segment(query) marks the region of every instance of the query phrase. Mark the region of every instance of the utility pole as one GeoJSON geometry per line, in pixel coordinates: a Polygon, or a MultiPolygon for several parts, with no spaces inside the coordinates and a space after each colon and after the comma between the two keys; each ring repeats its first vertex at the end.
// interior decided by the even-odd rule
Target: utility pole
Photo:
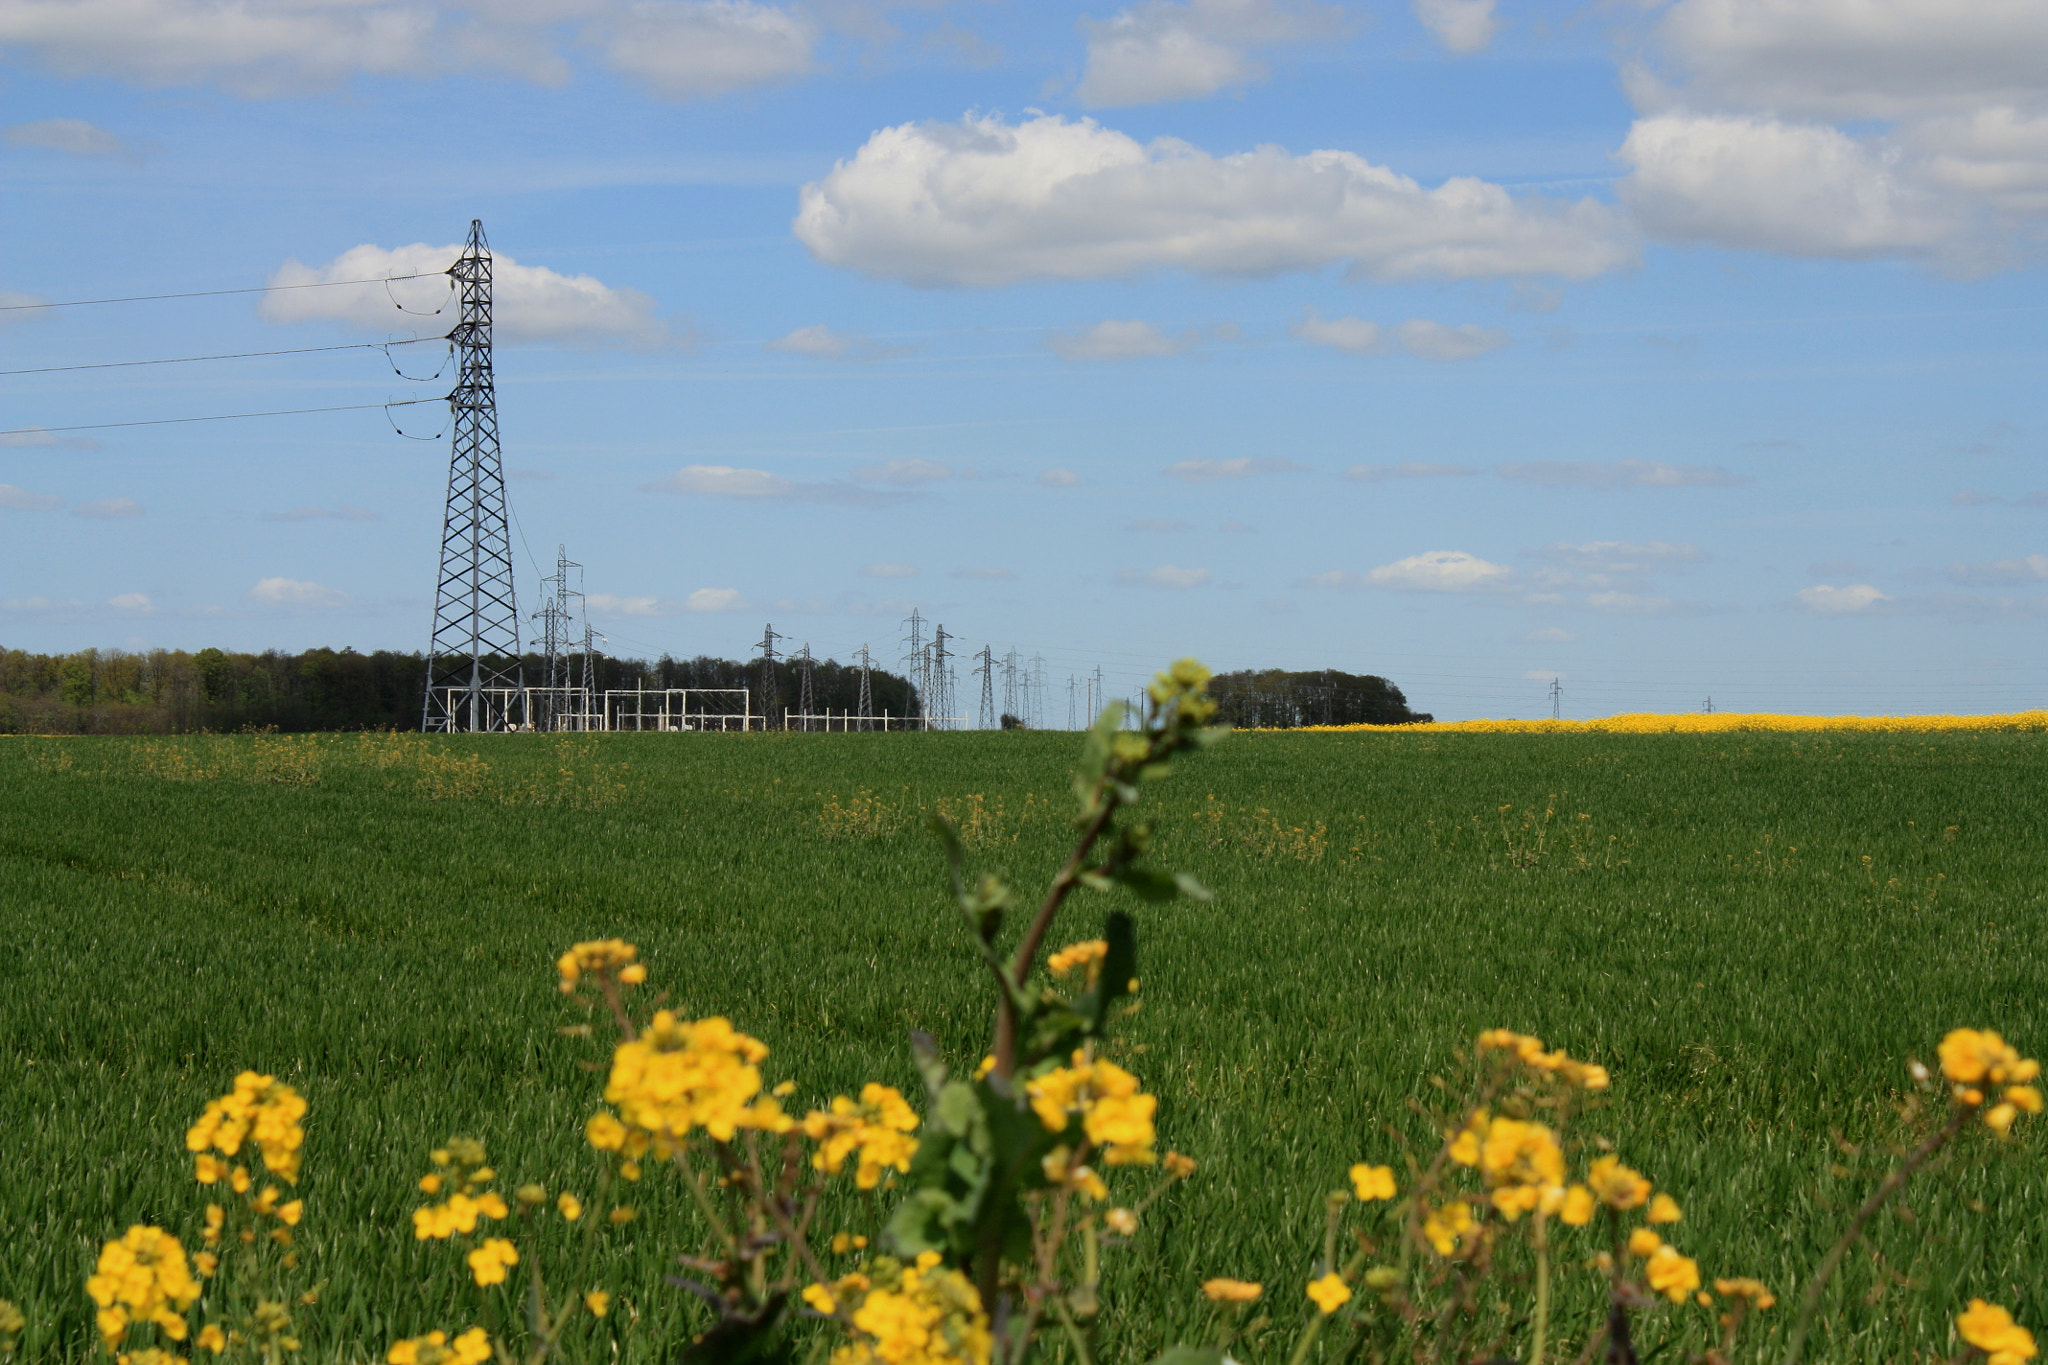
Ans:
{"type": "Polygon", "coordinates": [[[913,691],[911,715],[921,714],[927,717],[932,713],[929,704],[930,685],[926,645],[922,633],[924,621],[916,608],[904,622],[909,631],[904,660],[913,691]]]}
{"type": "Polygon", "coordinates": [[[1077,720],[1077,678],[1070,673],[1067,688],[1068,693],[1067,704],[1067,730],[1072,731],[1078,729],[1077,720]]]}
{"type": "Polygon", "coordinates": [[[562,716],[567,708],[573,643],[571,632],[574,616],[569,604],[571,598],[581,598],[583,594],[567,587],[569,569],[583,567],[566,559],[566,547],[558,544],[558,557],[555,575],[542,580],[544,599],[542,610],[535,614],[542,622],[544,667],[543,688],[537,714],[529,717],[537,730],[550,732],[562,728],[562,716]]]}
{"type": "Polygon", "coordinates": [[[480,220],[473,220],[464,253],[447,272],[460,285],[460,319],[449,335],[459,354],[458,379],[448,399],[454,419],[450,469],[423,702],[423,732],[509,731],[521,723],[514,711],[523,692],[519,626],[495,401],[492,359],[492,264],[480,220]]]}
{"type": "Polygon", "coordinates": [[[978,726],[982,729],[994,729],[998,723],[994,705],[993,683],[994,663],[991,646],[985,645],[984,650],[973,657],[980,662],[980,667],[973,671],[981,676],[980,708],[978,726]]]}
{"type": "Polygon", "coordinates": [[[779,701],[775,666],[776,658],[775,642],[786,637],[777,634],[770,623],[764,627],[763,641],[755,647],[763,651],[760,666],[760,682],[762,697],[763,730],[771,728],[779,701]]]}
{"type": "Polygon", "coordinates": [[[856,657],[858,668],[859,685],[857,713],[861,730],[871,729],[870,717],[873,712],[871,681],[872,661],[868,646],[864,643],[856,657]]]}
{"type": "Polygon", "coordinates": [[[934,720],[941,728],[951,728],[954,714],[954,692],[949,661],[953,656],[946,649],[948,636],[942,623],[935,627],[929,654],[929,668],[931,689],[934,695],[936,716],[927,720],[928,729],[934,720]]]}
{"type": "Polygon", "coordinates": [[[1046,685],[1043,655],[1035,654],[1032,659],[1030,712],[1027,719],[1031,728],[1037,729],[1045,727],[1045,691],[1046,685]]]}
{"type": "Polygon", "coordinates": [[[815,712],[813,681],[814,659],[808,641],[794,657],[799,669],[800,687],[799,713],[803,717],[802,728],[808,732],[811,725],[811,717],[815,712]]]}
{"type": "Polygon", "coordinates": [[[1028,707],[1020,701],[1019,655],[1014,645],[1003,658],[1003,702],[1002,713],[1015,717],[1021,725],[1028,707]]]}
{"type": "Polygon", "coordinates": [[[1561,678],[1554,676],[1549,689],[1552,706],[1552,720],[1561,719],[1561,678]]]}

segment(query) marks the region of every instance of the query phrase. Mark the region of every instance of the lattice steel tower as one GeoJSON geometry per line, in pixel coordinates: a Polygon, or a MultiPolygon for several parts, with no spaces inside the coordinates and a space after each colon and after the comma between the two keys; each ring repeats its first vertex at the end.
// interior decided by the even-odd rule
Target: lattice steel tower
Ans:
{"type": "Polygon", "coordinates": [[[459,375],[449,400],[454,417],[452,455],[423,712],[423,731],[505,731],[516,726],[523,680],[506,496],[500,452],[492,367],[492,263],[480,220],[473,221],[464,253],[448,271],[460,287],[461,318],[449,335],[459,355],[459,375]]]}

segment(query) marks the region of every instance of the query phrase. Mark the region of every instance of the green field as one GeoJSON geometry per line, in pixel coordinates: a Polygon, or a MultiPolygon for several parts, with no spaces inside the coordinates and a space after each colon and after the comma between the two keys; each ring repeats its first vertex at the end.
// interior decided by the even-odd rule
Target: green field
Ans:
{"type": "MultiPolygon", "coordinates": [[[[725,1014],[774,1049],[764,1071],[797,1080],[799,1107],[876,1078],[915,1092],[905,1031],[925,1028],[970,1062],[986,1042],[987,995],[918,812],[942,802],[971,825],[978,860],[1024,885],[1041,884],[1065,845],[1073,735],[608,736],[597,739],[0,739],[0,898],[13,947],[0,958],[0,1101],[8,1157],[0,1181],[0,1293],[29,1310],[31,1358],[81,1360],[92,1352],[84,1279],[101,1240],[143,1220],[192,1236],[202,1202],[181,1143],[184,1126],[246,1066],[281,1074],[310,1098],[302,1243],[329,1290],[304,1322],[310,1359],[371,1360],[394,1338],[474,1317],[456,1251],[413,1241],[407,1220],[427,1150],[455,1132],[482,1137],[508,1179],[588,1185],[580,1125],[598,1102],[593,1046],[556,1032],[582,1016],[554,990],[552,958],[574,939],[632,939],[682,1011],[725,1014]]],[[[1399,1160],[1388,1125],[1428,1140],[1405,1106],[1487,1025],[1530,1031],[1612,1069],[1614,1102],[1593,1124],[1688,1210],[1673,1238],[1712,1274],[1757,1274],[1787,1295],[1886,1165],[1906,1064],[1956,1025],[1991,1026],[2035,1056],[2048,1049],[2048,739],[2039,737],[1252,735],[1188,760],[1155,794],[1162,862],[1212,886],[1215,900],[1134,907],[1119,895],[1078,898],[1055,942],[1092,936],[1112,905],[1138,914],[1144,1010],[1127,1028],[1131,1065],[1160,1096],[1159,1141],[1199,1158],[1202,1172],[1158,1207],[1112,1282],[1103,1361],[1140,1361],[1200,1323],[1198,1281],[1216,1274],[1267,1281],[1289,1331],[1320,1236],[1322,1199],[1355,1160],[1399,1160]]],[[[2048,1169],[2033,1119],[2009,1146],[1978,1140],[1913,1187],[1847,1265],[1809,1359],[1877,1361],[1953,1353],[1948,1320],[1975,1293],[2048,1327],[2048,1169]]],[[[659,1281],[692,1239],[681,1196],[650,1177],[639,1224],[609,1242],[602,1280],[621,1295],[622,1360],[667,1360],[693,1309],[659,1281]]],[[[1696,1309],[1644,1325],[1670,1361],[1705,1343],[1696,1309]]],[[[1565,1335],[1582,1336],[1593,1288],[1569,1280],[1565,1335]]]]}

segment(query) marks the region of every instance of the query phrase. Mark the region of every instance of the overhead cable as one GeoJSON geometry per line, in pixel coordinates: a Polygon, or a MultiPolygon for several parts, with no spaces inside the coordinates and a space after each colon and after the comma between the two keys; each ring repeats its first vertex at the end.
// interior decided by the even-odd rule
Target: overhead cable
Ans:
{"type": "Polygon", "coordinates": [[[141,301],[152,301],[292,290],[374,283],[385,283],[447,275],[446,270],[438,272],[422,272],[406,275],[338,281],[322,281],[306,283],[154,295],[72,301],[23,303],[0,305],[0,311],[8,311],[94,305],[141,301]]]}
{"type": "Polygon", "coordinates": [[[316,347],[118,362],[106,362],[9,370],[0,370],[0,376],[4,376],[114,368],[291,355],[359,349],[380,349],[429,341],[444,341],[448,338],[444,335],[375,343],[355,343],[316,347]]]}
{"type": "Polygon", "coordinates": [[[66,426],[53,428],[33,427],[0,431],[0,436],[37,435],[50,433],[189,423],[286,415],[379,409],[450,401],[448,396],[403,400],[382,403],[350,405],[205,416],[66,426]]]}

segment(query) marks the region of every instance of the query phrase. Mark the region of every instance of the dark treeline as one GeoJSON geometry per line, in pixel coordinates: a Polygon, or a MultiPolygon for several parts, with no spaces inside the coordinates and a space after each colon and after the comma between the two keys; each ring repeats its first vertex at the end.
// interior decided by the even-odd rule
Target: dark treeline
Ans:
{"type": "Polygon", "coordinates": [[[1432,715],[1411,711],[1401,690],[1383,677],[1331,671],[1287,672],[1275,669],[1217,674],[1209,685],[1211,694],[1219,703],[1219,720],[1242,729],[1283,729],[1322,724],[1401,724],[1430,722],[1432,715]]]}
{"type": "MultiPolygon", "coordinates": [[[[281,731],[417,729],[421,722],[425,661],[419,653],[317,649],[300,652],[233,653],[211,648],[195,652],[87,650],[65,656],[0,650],[0,733],[164,733],[273,727],[281,731]]],[[[749,688],[755,713],[763,711],[760,664],[705,657],[648,661],[597,657],[595,689],[668,688],[749,688]]],[[[860,674],[854,666],[821,660],[812,667],[812,701],[817,711],[858,711],[860,674]]],[[[898,676],[875,669],[870,675],[874,710],[899,717],[916,713],[911,685],[898,676]]],[[[796,709],[802,694],[798,664],[778,660],[770,723],[780,726],[783,711],[796,709]]],[[[542,657],[528,654],[522,662],[529,687],[545,682],[542,657]]]]}

